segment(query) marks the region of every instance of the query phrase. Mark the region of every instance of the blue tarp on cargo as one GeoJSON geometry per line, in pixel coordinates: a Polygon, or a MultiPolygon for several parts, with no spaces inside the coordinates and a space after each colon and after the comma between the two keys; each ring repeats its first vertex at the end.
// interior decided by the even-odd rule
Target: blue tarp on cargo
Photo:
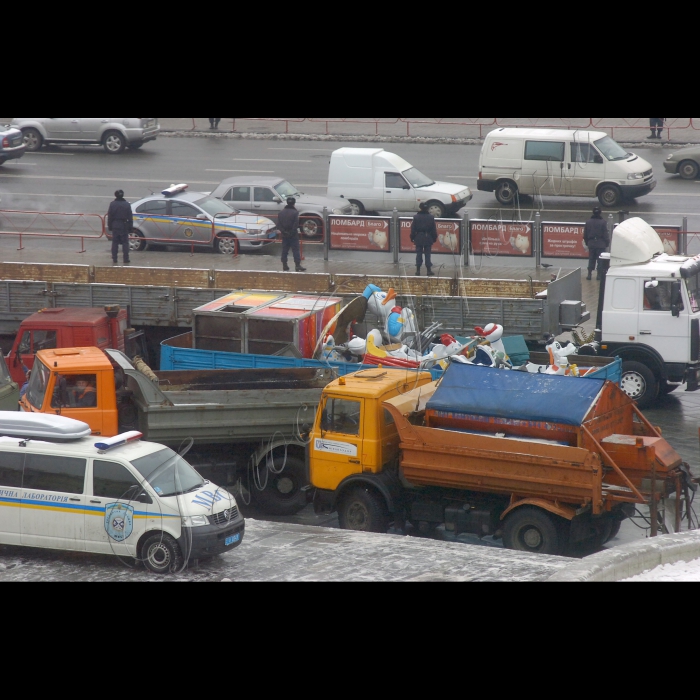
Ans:
{"type": "Polygon", "coordinates": [[[428,405],[428,409],[443,412],[477,415],[498,418],[557,423],[580,426],[605,384],[605,380],[533,374],[522,372],[496,370],[472,365],[454,364],[448,368],[436,393],[428,405]]]}

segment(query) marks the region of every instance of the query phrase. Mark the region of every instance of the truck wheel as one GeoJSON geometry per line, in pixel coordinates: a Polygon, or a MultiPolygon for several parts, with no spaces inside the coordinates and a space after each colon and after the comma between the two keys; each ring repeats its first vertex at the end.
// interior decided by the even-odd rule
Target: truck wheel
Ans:
{"type": "Polygon", "coordinates": [[[668,395],[672,393],[678,389],[682,384],[672,384],[667,381],[661,381],[659,388],[659,396],[663,396],[668,395]]]}
{"type": "Polygon", "coordinates": [[[307,506],[306,492],[302,490],[306,485],[305,466],[304,462],[300,459],[288,456],[285,463],[284,456],[274,457],[272,465],[275,471],[280,470],[284,465],[284,470],[278,475],[268,470],[265,461],[259,467],[261,484],[267,482],[266,489],[262,492],[252,486],[252,497],[259,508],[268,515],[285,516],[294,516],[307,506]]]}
{"type": "Polygon", "coordinates": [[[36,152],[40,150],[43,144],[43,138],[38,130],[31,128],[23,130],[24,141],[27,152],[36,152]]]}
{"type": "Polygon", "coordinates": [[[495,192],[498,202],[505,206],[512,206],[515,200],[518,192],[518,186],[513,181],[503,181],[498,184],[495,192]]]}
{"type": "Polygon", "coordinates": [[[356,200],[350,200],[350,204],[352,207],[352,215],[361,216],[365,214],[366,212],[364,205],[360,202],[356,200]]]}
{"type": "Polygon", "coordinates": [[[686,180],[693,180],[697,179],[700,171],[700,167],[697,162],[692,161],[688,160],[684,161],[679,165],[678,172],[681,177],[686,180]]]}
{"type": "Polygon", "coordinates": [[[628,396],[637,402],[638,407],[641,409],[649,407],[657,398],[659,393],[659,383],[650,369],[642,363],[630,361],[628,362],[623,362],[621,387],[628,396]]]}
{"type": "Polygon", "coordinates": [[[358,488],[352,490],[343,497],[338,510],[341,529],[347,530],[386,534],[389,524],[389,514],[385,502],[378,494],[365,488],[358,488]]]}
{"type": "Polygon", "coordinates": [[[598,198],[602,206],[607,207],[614,207],[620,204],[622,200],[622,194],[620,188],[614,185],[605,185],[598,191],[598,198]]]}
{"type": "Polygon", "coordinates": [[[183,567],[183,557],[177,542],[169,535],[165,533],[160,533],[149,537],[142,546],[142,559],[147,569],[156,574],[165,574],[178,571],[183,567]]]}
{"type": "Polygon", "coordinates": [[[437,219],[444,218],[445,214],[445,207],[442,203],[435,201],[428,203],[428,211],[431,215],[437,219]]]}
{"type": "Polygon", "coordinates": [[[620,532],[623,521],[618,519],[619,518],[614,518],[612,524],[611,530],[607,540],[606,539],[606,543],[616,538],[620,532]]]}
{"type": "Polygon", "coordinates": [[[557,555],[561,553],[562,547],[562,539],[557,524],[551,515],[540,509],[531,507],[521,507],[510,513],[505,522],[503,539],[505,548],[512,550],[551,555],[557,555]]]}
{"type": "Polygon", "coordinates": [[[122,153],[126,147],[126,141],[124,136],[117,131],[109,131],[104,135],[102,143],[104,150],[111,155],[116,155],[122,153]]]}

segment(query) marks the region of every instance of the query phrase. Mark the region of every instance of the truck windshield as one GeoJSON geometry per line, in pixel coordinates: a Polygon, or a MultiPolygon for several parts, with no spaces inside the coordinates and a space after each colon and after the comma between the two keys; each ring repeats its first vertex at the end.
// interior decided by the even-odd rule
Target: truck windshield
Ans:
{"type": "Polygon", "coordinates": [[[629,157],[629,153],[610,137],[606,137],[594,143],[597,147],[609,161],[619,161],[627,159],[629,157]]]}
{"type": "Polygon", "coordinates": [[[151,486],[160,497],[170,497],[185,494],[199,489],[206,483],[188,462],[171,449],[167,448],[150,455],[134,460],[132,464],[151,486]]]}
{"type": "Polygon", "coordinates": [[[27,397],[31,405],[40,410],[43,406],[46,392],[50,377],[50,371],[38,358],[35,362],[28,388],[27,397]]]}
{"type": "Polygon", "coordinates": [[[687,290],[692,312],[696,313],[700,312],[700,273],[686,279],[687,290]]]}
{"type": "Polygon", "coordinates": [[[408,170],[403,172],[403,175],[414,188],[419,188],[431,186],[435,184],[435,181],[427,177],[414,167],[408,170]]]}

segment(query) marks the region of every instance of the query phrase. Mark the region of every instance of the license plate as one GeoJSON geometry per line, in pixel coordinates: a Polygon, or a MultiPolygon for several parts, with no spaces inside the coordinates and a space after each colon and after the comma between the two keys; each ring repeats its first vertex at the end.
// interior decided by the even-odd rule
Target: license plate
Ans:
{"type": "Polygon", "coordinates": [[[237,543],[241,541],[241,536],[240,534],[236,534],[236,535],[229,537],[225,540],[225,546],[230,546],[237,543]]]}
{"type": "Polygon", "coordinates": [[[13,141],[13,146],[18,147],[22,145],[23,144],[23,140],[24,139],[20,138],[13,141]]]}

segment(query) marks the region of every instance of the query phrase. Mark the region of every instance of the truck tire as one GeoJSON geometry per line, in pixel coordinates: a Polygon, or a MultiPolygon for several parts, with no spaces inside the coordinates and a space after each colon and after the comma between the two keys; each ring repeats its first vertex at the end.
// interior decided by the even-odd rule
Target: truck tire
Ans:
{"type": "Polygon", "coordinates": [[[512,206],[514,203],[518,193],[518,187],[513,181],[502,181],[498,183],[495,193],[498,202],[504,206],[512,206]]]}
{"type": "Polygon", "coordinates": [[[156,574],[165,574],[178,571],[182,569],[184,560],[178,544],[171,536],[165,533],[159,533],[151,536],[144,543],[141,549],[141,558],[147,569],[156,574]]]}
{"type": "Polygon", "coordinates": [[[643,409],[648,407],[657,399],[659,392],[659,383],[651,370],[645,365],[639,362],[631,361],[623,362],[621,387],[628,396],[637,402],[638,408],[643,409]]]}
{"type": "Polygon", "coordinates": [[[351,215],[360,216],[365,215],[366,211],[365,207],[360,201],[354,200],[349,200],[353,210],[351,215]]]}
{"type": "Polygon", "coordinates": [[[664,380],[665,381],[660,382],[659,391],[659,396],[665,396],[670,394],[680,388],[681,384],[673,384],[668,382],[664,380]]]}
{"type": "Polygon", "coordinates": [[[265,490],[261,491],[252,486],[251,495],[257,506],[266,514],[280,516],[294,516],[307,506],[306,492],[302,489],[306,486],[305,463],[301,459],[289,456],[285,459],[283,455],[273,458],[272,466],[275,471],[285,468],[279,475],[267,469],[265,460],[259,467],[261,484],[267,482],[265,490]]]}
{"type": "Polygon", "coordinates": [[[614,518],[611,530],[606,543],[616,538],[620,532],[623,521],[618,518],[614,518]]]}
{"type": "Polygon", "coordinates": [[[504,527],[503,541],[506,548],[512,550],[551,555],[558,555],[562,553],[563,545],[563,539],[558,524],[552,515],[538,508],[530,507],[521,507],[510,513],[506,519],[504,527]]]}
{"type": "Polygon", "coordinates": [[[620,188],[614,185],[603,185],[598,192],[598,199],[603,207],[614,207],[619,205],[623,198],[620,188]]]}
{"type": "Polygon", "coordinates": [[[364,532],[386,534],[389,526],[389,514],[386,504],[381,496],[375,492],[361,487],[352,489],[342,497],[338,510],[341,529],[364,532]]]}

